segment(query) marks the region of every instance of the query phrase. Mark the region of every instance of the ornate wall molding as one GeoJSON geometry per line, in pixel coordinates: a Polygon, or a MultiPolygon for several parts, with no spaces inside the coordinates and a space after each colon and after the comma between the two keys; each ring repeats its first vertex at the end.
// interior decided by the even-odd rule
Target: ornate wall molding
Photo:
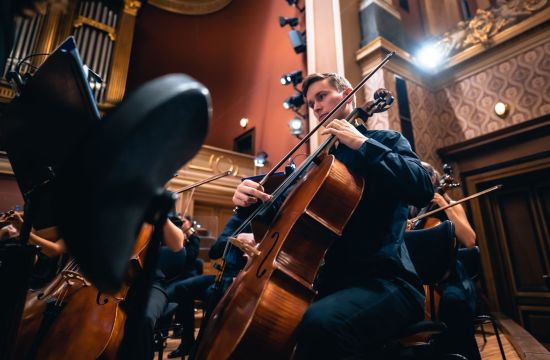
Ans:
{"type": "MultiPolygon", "coordinates": [[[[193,196],[194,201],[200,201],[213,204],[228,206],[232,206],[232,197],[235,189],[240,182],[242,177],[255,175],[254,158],[253,156],[230,151],[206,145],[203,146],[193,159],[178,171],[178,176],[169,181],[167,188],[170,190],[175,190],[199,181],[216,174],[230,170],[232,176],[225,177],[197,188],[193,196]]],[[[182,196],[181,205],[185,202],[182,196]]]]}
{"type": "Polygon", "coordinates": [[[87,17],[81,15],[76,19],[74,20],[73,25],[76,29],[84,25],[90,26],[102,31],[106,32],[111,40],[112,41],[116,41],[116,31],[114,28],[103,23],[87,17]]]}
{"type": "Polygon", "coordinates": [[[495,42],[493,38],[499,33],[548,7],[548,0],[497,0],[497,6],[486,10],[478,9],[475,16],[467,22],[460,21],[453,30],[442,35],[444,36],[435,44],[445,56],[449,57],[470,47],[479,44],[486,46],[490,46],[495,42]]]}
{"type": "Polygon", "coordinates": [[[546,6],[545,9],[502,31],[491,38],[490,45],[484,45],[480,43],[471,46],[457,53],[446,61],[441,70],[437,73],[424,72],[416,63],[412,55],[384,38],[377,38],[356,52],[356,59],[365,74],[390,51],[395,51],[396,55],[385,67],[393,72],[430,90],[435,91],[475,75],[492,67],[498,63],[506,61],[543,44],[548,41],[548,33],[550,25],[550,7],[546,6]]]}
{"type": "MultiPolygon", "coordinates": [[[[193,195],[193,201],[199,201],[232,207],[232,197],[235,189],[238,185],[243,177],[255,175],[254,158],[253,156],[238,153],[206,145],[204,145],[195,156],[184,166],[177,171],[178,176],[170,180],[166,186],[170,191],[175,191],[186,186],[227,170],[232,171],[232,176],[228,176],[204,185],[196,189],[193,195]]],[[[14,175],[10,162],[5,152],[0,152],[0,174],[7,175],[14,175]]],[[[186,197],[182,196],[180,203],[185,203],[186,197]]]]}
{"type": "Polygon", "coordinates": [[[154,6],[170,12],[187,15],[203,15],[212,13],[220,10],[226,7],[232,0],[151,0],[147,3],[154,6]]]}

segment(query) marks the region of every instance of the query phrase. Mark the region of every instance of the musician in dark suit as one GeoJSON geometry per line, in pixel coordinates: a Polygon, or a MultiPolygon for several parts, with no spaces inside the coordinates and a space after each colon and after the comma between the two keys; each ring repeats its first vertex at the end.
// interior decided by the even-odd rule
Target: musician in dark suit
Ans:
{"type": "MultiPolygon", "coordinates": [[[[433,197],[433,188],[428,174],[404,137],[399,132],[382,130],[369,130],[361,125],[357,127],[343,120],[354,109],[354,98],[348,101],[333,117],[321,134],[334,134],[339,143],[329,151],[352,172],[363,177],[366,184],[360,203],[340,238],[335,241],[327,253],[315,285],[319,295],[305,314],[297,331],[296,359],[322,359],[361,358],[372,353],[385,341],[398,335],[403,328],[423,318],[424,293],[421,284],[403,241],[409,203],[424,207],[433,197]]],[[[307,103],[319,120],[327,115],[336,104],[353,90],[346,79],[334,73],[310,74],[303,82],[303,93],[307,103]]],[[[233,198],[235,205],[243,207],[253,205],[260,199],[264,201],[271,199],[256,182],[246,181],[238,186],[233,198]]]]}
{"type": "MultiPolygon", "coordinates": [[[[443,354],[454,353],[462,355],[471,360],[480,360],[481,356],[475,338],[473,318],[477,311],[477,296],[475,287],[464,265],[457,259],[454,270],[448,279],[438,285],[437,290],[440,296],[439,305],[439,319],[447,325],[447,329],[436,342],[439,352],[443,354]]],[[[434,214],[440,221],[451,220],[455,226],[455,236],[461,247],[468,248],[475,246],[476,235],[469,222],[464,209],[461,204],[459,204],[434,214]]],[[[432,203],[439,207],[443,207],[454,201],[446,193],[442,195],[435,191],[432,203]]],[[[439,174],[430,163],[422,162],[423,167],[429,172],[434,187],[439,185],[439,174]]],[[[418,212],[424,212],[423,208],[418,212]]]]}
{"type": "MultiPolygon", "coordinates": [[[[158,263],[148,300],[144,316],[144,320],[140,325],[139,333],[143,335],[140,342],[134,345],[134,354],[139,354],[147,359],[152,359],[154,354],[152,346],[154,329],[157,322],[161,316],[168,301],[168,297],[166,289],[171,279],[173,279],[191,267],[186,264],[194,264],[199,251],[199,238],[195,235],[186,239],[185,235],[181,228],[183,224],[182,220],[174,214],[171,214],[163,227],[163,245],[160,250],[158,263]]],[[[134,294],[131,287],[128,297],[130,303],[135,301],[133,297],[138,295],[134,294]]]]}
{"type": "MultiPolygon", "coordinates": [[[[230,247],[224,257],[225,265],[225,270],[221,279],[221,283],[216,285],[214,275],[204,275],[194,276],[177,282],[170,285],[167,290],[170,300],[178,303],[179,310],[183,315],[181,320],[183,328],[181,342],[177,349],[168,354],[168,358],[178,358],[189,354],[195,345],[195,327],[194,308],[195,300],[202,300],[205,307],[205,316],[201,325],[201,329],[205,326],[209,314],[218,302],[220,297],[233,280],[233,279],[246,264],[246,260],[241,250],[235,247],[230,247]]],[[[243,222],[246,218],[246,215],[242,213],[235,213],[229,220],[215,242],[210,249],[208,255],[213,260],[223,258],[228,239],[233,233],[243,222]]],[[[240,234],[240,238],[247,237],[252,234],[240,234]]]]}

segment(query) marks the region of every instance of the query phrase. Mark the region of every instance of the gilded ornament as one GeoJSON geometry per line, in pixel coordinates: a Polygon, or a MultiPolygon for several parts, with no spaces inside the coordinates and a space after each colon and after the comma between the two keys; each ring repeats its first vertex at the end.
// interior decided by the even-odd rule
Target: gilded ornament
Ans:
{"type": "Polygon", "coordinates": [[[78,28],[84,25],[84,24],[102,31],[106,32],[111,40],[112,41],[116,41],[116,32],[114,28],[107,25],[103,23],[87,17],[81,15],[73,21],[73,27],[78,28]]]}
{"type": "Polygon", "coordinates": [[[226,7],[232,0],[149,0],[148,4],[149,4],[167,11],[180,14],[189,15],[203,15],[212,13],[220,10],[226,7]]]}
{"type": "Polygon", "coordinates": [[[442,38],[437,42],[437,46],[441,52],[448,56],[453,54],[470,46],[478,44],[489,45],[490,39],[503,30],[515,24],[541,10],[548,6],[548,0],[497,0],[495,6],[486,10],[478,9],[475,16],[467,22],[460,21],[452,31],[444,33],[442,38]]]}
{"type": "Polygon", "coordinates": [[[494,16],[493,12],[489,11],[483,10],[478,9],[476,15],[469,23],[469,27],[470,31],[468,35],[464,41],[464,45],[473,45],[479,43],[486,44],[489,42],[489,38],[498,32],[503,25],[502,23],[497,22],[494,16]]]}
{"type": "Polygon", "coordinates": [[[534,12],[540,10],[546,6],[547,2],[547,0],[525,0],[524,3],[524,8],[529,11],[534,12]]]}
{"type": "Polygon", "coordinates": [[[125,0],[124,3],[124,12],[125,12],[131,15],[136,16],[138,11],[141,7],[141,1],[137,0],[125,0]]]}

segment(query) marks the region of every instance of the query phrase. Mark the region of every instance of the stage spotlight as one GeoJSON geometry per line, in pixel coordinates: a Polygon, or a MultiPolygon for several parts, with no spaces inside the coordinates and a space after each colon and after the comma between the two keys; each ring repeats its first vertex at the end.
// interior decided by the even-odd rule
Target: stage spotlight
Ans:
{"type": "Polygon", "coordinates": [[[264,167],[266,162],[268,155],[265,151],[260,151],[262,152],[258,153],[254,159],[254,165],[257,167],[264,167]]]}
{"type": "Polygon", "coordinates": [[[300,8],[297,3],[298,3],[298,0],[286,0],[289,6],[294,6],[301,12],[303,12],[305,8],[305,7],[300,8]]]}
{"type": "Polygon", "coordinates": [[[419,65],[425,68],[429,71],[434,71],[442,64],[445,59],[444,52],[436,44],[432,43],[425,43],[417,52],[415,58],[419,65]]]}
{"type": "Polygon", "coordinates": [[[298,31],[293,29],[289,31],[288,35],[295,52],[296,53],[298,54],[304,52],[306,48],[306,43],[303,37],[303,34],[298,31]]]}
{"type": "Polygon", "coordinates": [[[304,106],[304,100],[302,95],[298,93],[294,95],[287,98],[283,103],[283,107],[288,110],[289,109],[299,109],[303,104],[304,106]]]}
{"type": "Polygon", "coordinates": [[[288,124],[290,129],[290,133],[295,136],[297,136],[301,135],[303,126],[303,123],[301,119],[297,117],[291,119],[288,124]]]}
{"type": "Polygon", "coordinates": [[[291,83],[295,86],[302,82],[303,80],[303,75],[301,70],[296,70],[296,71],[286,74],[283,75],[280,80],[282,85],[287,85],[291,83]]]}
{"type": "Polygon", "coordinates": [[[281,16],[279,16],[279,23],[281,27],[283,27],[288,24],[291,28],[293,28],[298,25],[299,20],[296,17],[292,18],[288,18],[281,16]]]}

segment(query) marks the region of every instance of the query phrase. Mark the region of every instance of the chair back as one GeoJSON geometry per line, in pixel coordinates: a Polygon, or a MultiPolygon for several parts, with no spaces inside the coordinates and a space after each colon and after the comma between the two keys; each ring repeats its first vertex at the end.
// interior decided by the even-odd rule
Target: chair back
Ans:
{"type": "Polygon", "coordinates": [[[462,248],[458,249],[457,255],[457,259],[463,264],[470,278],[474,279],[478,277],[481,271],[480,252],[478,245],[470,248],[462,248]]]}
{"type": "Polygon", "coordinates": [[[431,228],[419,230],[413,230],[405,232],[404,240],[406,244],[411,259],[421,280],[424,285],[434,285],[446,279],[452,271],[455,263],[457,248],[454,225],[451,221],[447,220],[436,226],[431,228]]]}

